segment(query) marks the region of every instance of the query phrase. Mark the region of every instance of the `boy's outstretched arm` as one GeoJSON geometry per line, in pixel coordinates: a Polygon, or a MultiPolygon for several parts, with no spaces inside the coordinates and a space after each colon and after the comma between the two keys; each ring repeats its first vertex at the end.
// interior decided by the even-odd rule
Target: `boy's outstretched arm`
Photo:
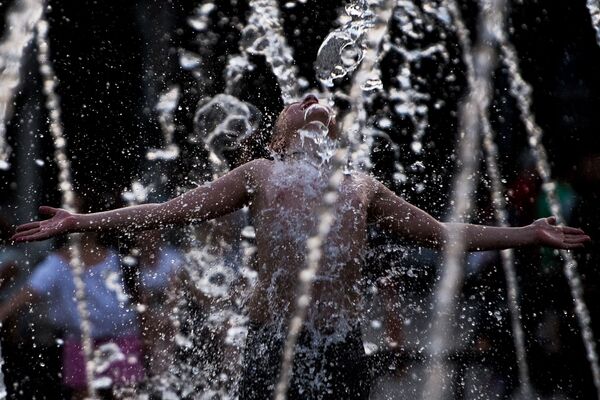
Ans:
{"type": "Polygon", "coordinates": [[[254,186],[254,170],[261,167],[263,160],[254,160],[231,171],[219,179],[191,190],[178,197],[163,203],[147,204],[126,207],[103,212],[87,214],[76,214],[60,209],[44,206],[40,207],[40,213],[52,216],[47,220],[32,222],[19,226],[12,240],[19,242],[41,240],[64,233],[90,231],[117,230],[140,230],[161,228],[166,225],[179,224],[195,221],[203,221],[221,216],[241,208],[250,200],[251,192],[250,188],[254,186]]]}
{"type": "Polygon", "coordinates": [[[464,237],[467,251],[475,251],[499,249],[537,245],[565,249],[571,249],[583,247],[591,239],[581,229],[569,227],[556,226],[554,217],[540,219],[527,226],[521,227],[501,227],[456,223],[442,223],[424,211],[410,204],[399,197],[379,182],[374,180],[375,187],[369,210],[370,219],[377,222],[385,228],[397,234],[402,238],[423,246],[435,248],[442,248],[448,239],[451,228],[458,229],[459,237],[464,237]]]}

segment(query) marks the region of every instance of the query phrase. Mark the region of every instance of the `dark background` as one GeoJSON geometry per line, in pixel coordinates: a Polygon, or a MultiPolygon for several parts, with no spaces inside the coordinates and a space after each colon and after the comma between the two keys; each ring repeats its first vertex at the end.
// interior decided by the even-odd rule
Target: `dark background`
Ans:
{"type": "MultiPolygon", "coordinates": [[[[203,151],[184,144],[198,100],[224,91],[223,71],[229,54],[239,53],[240,27],[244,25],[248,10],[244,0],[219,1],[208,34],[198,35],[186,22],[200,1],[110,1],[64,0],[49,2],[48,13],[51,58],[59,81],[57,92],[61,96],[64,128],[77,188],[110,204],[118,204],[120,192],[153,167],[143,160],[148,148],[161,146],[162,137],[153,108],[159,94],[176,82],[182,89],[182,98],[176,116],[176,140],[183,144],[183,159],[170,166],[169,187],[190,186],[185,176],[196,167],[202,169],[203,151]],[[201,85],[177,64],[181,48],[201,54],[206,78],[201,85]]],[[[600,148],[595,134],[600,122],[600,74],[600,51],[584,0],[510,2],[510,36],[519,53],[523,75],[533,86],[533,110],[542,128],[554,175],[572,186],[578,197],[570,224],[583,227],[592,237],[594,242],[578,255],[595,332],[600,333],[600,311],[597,305],[600,225],[597,201],[600,190],[600,148]]],[[[376,148],[374,173],[413,203],[440,217],[445,214],[455,162],[453,156],[457,128],[456,111],[466,85],[457,41],[450,30],[445,43],[451,60],[442,65],[425,63],[417,68],[428,79],[423,88],[445,104],[439,109],[430,111],[424,155],[418,157],[409,150],[412,124],[390,113],[387,103],[379,97],[373,104],[370,114],[385,113],[395,122],[389,133],[400,146],[402,164],[408,167],[418,160],[425,162],[425,171],[407,169],[410,180],[404,185],[393,184],[390,179],[391,163],[388,149],[381,142],[376,148]],[[416,192],[413,185],[424,180],[429,182],[424,193],[416,192]],[[452,71],[457,79],[451,83],[440,79],[452,71]]],[[[558,265],[549,273],[541,273],[539,253],[520,252],[518,267],[531,373],[538,391],[552,393],[557,387],[576,398],[592,398],[594,391],[567,286],[558,265]],[[539,315],[549,304],[562,313],[561,350],[556,354],[547,354],[533,338],[538,327],[539,315]]],[[[37,203],[60,204],[51,142],[33,45],[25,58],[23,81],[8,131],[8,140],[14,150],[9,171],[0,171],[0,205],[3,214],[19,221],[33,217],[37,203]],[[34,159],[44,160],[44,166],[36,165],[34,159]],[[31,171],[19,176],[22,167],[31,171]]],[[[342,1],[309,0],[290,9],[281,7],[286,35],[301,74],[316,88],[313,65],[319,45],[334,25],[342,1]]],[[[523,154],[527,151],[526,135],[509,92],[506,75],[501,65],[495,76],[495,98],[490,112],[499,141],[501,171],[510,188],[526,170],[523,154]]],[[[276,81],[261,57],[251,57],[257,68],[243,78],[238,97],[257,106],[263,113],[262,131],[268,132],[268,126],[282,106],[276,81]]],[[[490,216],[484,172],[477,195],[480,212],[474,220],[485,221],[490,216]]],[[[385,86],[390,85],[400,61],[391,54],[382,61],[385,86]]],[[[496,268],[472,286],[503,287],[503,274],[496,268]]],[[[529,224],[532,214],[522,211],[528,204],[512,204],[513,224],[529,224]]],[[[460,2],[472,32],[478,10],[475,1],[460,2]]],[[[506,345],[497,349],[497,354],[507,351],[512,358],[509,339],[506,345]]],[[[515,380],[515,371],[508,360],[509,378],[515,380]]],[[[0,16],[12,2],[1,1],[0,16]]],[[[508,326],[498,328],[507,338],[508,326]]],[[[533,202],[538,192],[529,195],[533,202]]]]}

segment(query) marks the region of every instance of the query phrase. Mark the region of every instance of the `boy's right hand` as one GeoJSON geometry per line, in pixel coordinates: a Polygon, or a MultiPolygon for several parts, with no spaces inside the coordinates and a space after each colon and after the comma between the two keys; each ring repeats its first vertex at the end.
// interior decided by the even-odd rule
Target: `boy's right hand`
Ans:
{"type": "Polygon", "coordinates": [[[16,228],[16,233],[12,236],[11,240],[15,242],[22,242],[43,240],[58,235],[74,231],[76,226],[76,216],[72,213],[66,210],[42,205],[39,209],[39,213],[51,216],[51,218],[46,220],[32,222],[21,225],[16,228]]]}

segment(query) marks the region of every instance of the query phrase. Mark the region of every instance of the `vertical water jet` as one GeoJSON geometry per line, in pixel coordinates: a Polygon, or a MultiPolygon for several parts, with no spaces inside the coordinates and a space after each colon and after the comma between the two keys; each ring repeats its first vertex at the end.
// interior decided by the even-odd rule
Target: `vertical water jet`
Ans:
{"type": "Polygon", "coordinates": [[[291,49],[288,45],[281,24],[281,17],[277,1],[271,0],[251,0],[249,4],[251,9],[247,24],[242,31],[241,47],[248,54],[263,55],[270,66],[279,84],[283,101],[286,105],[298,98],[300,91],[298,83],[298,74],[291,49]]]}
{"type": "Polygon", "coordinates": [[[433,317],[434,319],[429,347],[429,351],[432,362],[425,385],[424,398],[436,400],[446,398],[444,381],[448,375],[446,364],[447,352],[450,348],[447,338],[452,337],[453,319],[455,314],[456,298],[463,282],[463,262],[465,251],[464,235],[458,223],[466,221],[472,208],[472,199],[476,178],[477,150],[479,142],[480,120],[480,104],[488,105],[492,96],[492,83],[491,78],[496,66],[497,29],[502,29],[504,22],[505,0],[482,0],[480,4],[477,43],[473,49],[473,81],[466,98],[460,109],[460,119],[458,152],[459,169],[455,177],[450,220],[444,251],[443,273],[436,292],[433,317]]]}
{"type": "Polygon", "coordinates": [[[19,0],[8,11],[6,15],[6,26],[10,27],[0,43],[0,170],[9,169],[10,148],[6,139],[6,126],[11,116],[14,99],[19,87],[23,55],[34,34],[35,25],[41,17],[43,12],[43,5],[41,0],[19,0]]]}
{"type": "MultiPolygon", "coordinates": [[[[514,265],[514,249],[506,249],[501,251],[501,258],[507,286],[507,293],[508,305],[511,317],[512,329],[519,373],[520,392],[523,399],[532,398],[532,391],[526,355],[524,334],[522,325],[516,276],[514,265]]],[[[497,161],[498,157],[498,150],[494,140],[494,135],[489,118],[489,103],[487,104],[479,104],[479,120],[483,137],[483,146],[487,171],[491,181],[490,190],[497,222],[500,226],[508,227],[508,216],[504,194],[505,190],[501,181],[501,177],[497,161]]],[[[475,82],[475,69],[469,33],[465,25],[459,8],[455,0],[446,0],[448,8],[453,18],[457,34],[463,53],[463,61],[467,70],[467,77],[470,90],[474,90],[475,82]]]]}
{"type": "MultiPolygon", "coordinates": [[[[562,225],[566,222],[561,210],[561,206],[556,193],[556,183],[551,176],[551,170],[546,150],[542,142],[543,132],[536,120],[531,110],[532,98],[532,86],[525,81],[520,71],[519,62],[516,50],[509,40],[505,29],[498,31],[501,47],[502,59],[507,68],[511,93],[515,99],[520,113],[520,117],[525,127],[528,137],[528,142],[535,160],[538,173],[542,181],[542,187],[552,215],[557,218],[557,225],[562,225]]],[[[584,300],[581,278],[577,270],[577,262],[571,252],[567,250],[559,250],[563,261],[563,270],[568,282],[575,307],[575,311],[586,351],[586,355],[590,365],[598,399],[600,399],[600,369],[594,336],[591,326],[591,320],[587,306],[584,300]]]]}
{"type": "Polygon", "coordinates": [[[593,27],[596,33],[596,40],[599,46],[600,44],[600,0],[587,0],[586,4],[589,11],[593,27]]]}
{"type": "MultiPolygon", "coordinates": [[[[49,127],[55,146],[54,158],[59,170],[58,179],[58,186],[62,196],[62,208],[76,213],[75,196],[72,183],[71,166],[66,151],[66,140],[64,136],[61,114],[60,99],[55,90],[57,80],[49,56],[49,45],[47,37],[48,27],[47,22],[42,16],[36,25],[36,40],[38,61],[43,83],[43,91],[46,98],[45,104],[49,114],[49,127]]],[[[80,241],[77,233],[69,236],[70,259],[69,264],[72,268],[74,284],[76,289],[75,296],[79,316],[87,385],[88,397],[96,399],[96,390],[94,386],[94,373],[95,367],[93,359],[93,347],[91,335],[91,328],[83,278],[83,266],[80,254],[80,241]]]]}

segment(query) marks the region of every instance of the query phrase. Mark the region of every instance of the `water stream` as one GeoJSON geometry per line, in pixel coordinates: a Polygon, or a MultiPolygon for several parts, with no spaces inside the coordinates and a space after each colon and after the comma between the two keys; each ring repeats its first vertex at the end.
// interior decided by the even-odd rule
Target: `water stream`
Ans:
{"type": "MultiPolygon", "coordinates": [[[[36,26],[36,34],[37,56],[43,83],[43,91],[46,98],[46,108],[49,114],[49,129],[52,136],[55,148],[54,158],[59,171],[58,178],[58,184],[62,197],[61,207],[72,212],[76,212],[75,195],[73,188],[70,163],[66,150],[66,140],[64,136],[61,115],[60,99],[55,90],[57,83],[56,77],[49,57],[49,45],[47,37],[48,27],[47,22],[42,16],[36,26]]],[[[81,246],[78,233],[69,237],[70,260],[69,264],[72,268],[73,278],[76,290],[75,295],[80,322],[81,338],[85,363],[88,395],[92,399],[96,397],[96,393],[94,377],[95,365],[93,359],[93,347],[91,335],[91,328],[83,278],[84,268],[81,258],[81,246]]]]}
{"type": "MultiPolygon", "coordinates": [[[[305,267],[299,273],[299,291],[289,323],[275,395],[276,400],[286,400],[291,378],[296,345],[312,301],[312,283],[321,266],[325,242],[335,221],[335,207],[342,178],[351,171],[370,168],[374,135],[386,135],[373,129],[366,107],[377,94],[397,102],[396,114],[409,116],[415,124],[411,149],[418,154],[423,149],[422,140],[428,124],[427,108],[422,103],[430,100],[429,95],[413,88],[411,64],[435,54],[448,58],[444,43],[437,43],[423,49],[410,49],[390,40],[389,25],[397,20],[403,34],[411,35],[412,24],[406,22],[411,18],[419,18],[412,2],[403,0],[356,0],[346,6],[341,26],[329,33],[319,49],[315,66],[318,79],[328,91],[338,79],[352,75],[348,94],[338,93],[351,101],[351,110],[343,119],[348,147],[337,149],[321,142],[324,169],[327,173],[322,205],[316,212],[319,223],[306,242],[305,267]],[[380,60],[391,51],[401,54],[404,63],[397,78],[399,87],[386,92],[381,77],[380,60]]],[[[467,69],[468,93],[459,111],[458,169],[454,181],[449,221],[453,223],[467,222],[473,207],[479,141],[481,137],[498,225],[507,226],[507,214],[498,162],[498,152],[488,114],[493,93],[492,78],[498,59],[496,47],[500,45],[502,61],[508,66],[511,89],[523,120],[548,202],[559,223],[564,223],[542,138],[542,131],[531,112],[531,88],[520,74],[517,53],[505,34],[506,0],[480,0],[477,42],[472,49],[456,0],[445,0],[441,5],[425,2],[424,9],[444,24],[454,23],[467,69]]],[[[247,25],[242,29],[241,54],[229,57],[225,71],[227,86],[224,93],[200,101],[194,117],[194,131],[187,140],[206,148],[213,179],[230,170],[224,152],[235,149],[257,129],[261,116],[253,106],[235,97],[235,86],[252,67],[248,55],[263,55],[277,80],[284,103],[288,104],[298,99],[306,84],[298,75],[291,50],[283,33],[278,2],[274,0],[251,0],[247,25]]],[[[19,85],[22,61],[28,44],[35,34],[38,59],[49,118],[49,130],[53,139],[63,208],[75,211],[75,199],[61,116],[60,99],[56,92],[56,79],[49,56],[48,23],[43,17],[43,6],[40,1],[18,0],[6,16],[11,27],[0,46],[0,169],[7,169],[10,152],[6,139],[6,126],[19,85]]],[[[431,363],[425,383],[424,398],[436,400],[446,398],[452,374],[447,355],[454,350],[453,333],[456,302],[462,286],[465,245],[463,233],[456,225],[450,225],[444,252],[443,272],[436,290],[431,338],[427,350],[431,363]]],[[[201,380],[207,397],[230,398],[235,391],[230,385],[235,376],[232,370],[201,373],[191,367],[167,372],[153,383],[165,396],[190,395],[198,388],[198,382],[184,382],[187,378],[201,380]]],[[[227,296],[228,285],[212,285],[209,274],[227,276],[227,268],[218,260],[219,244],[201,243],[191,230],[192,248],[187,252],[188,270],[193,286],[214,297],[227,296]]],[[[508,302],[519,371],[521,398],[532,398],[532,393],[526,357],[523,328],[521,323],[513,251],[505,250],[501,254],[507,285],[508,302]]],[[[96,398],[95,364],[86,299],[78,235],[71,235],[69,241],[86,369],[88,396],[96,398]]],[[[584,300],[576,261],[570,251],[560,251],[597,391],[600,400],[600,369],[588,310],[584,300]]],[[[176,144],[174,114],[182,95],[179,87],[173,86],[160,97],[156,109],[164,138],[164,148],[150,150],[146,156],[150,161],[176,159],[181,151],[176,144]]],[[[228,325],[227,338],[237,350],[243,347],[247,320],[235,310],[215,307],[210,310],[206,323],[212,326],[228,325]]],[[[207,0],[198,8],[196,16],[188,21],[196,31],[208,30],[209,16],[217,5],[207,0]]],[[[190,53],[181,53],[180,64],[202,80],[200,59],[190,53]]],[[[597,0],[586,1],[600,45],[600,8],[597,0]]],[[[194,346],[196,332],[188,335],[178,332],[174,340],[179,347],[194,346]]],[[[253,228],[247,225],[240,234],[248,240],[244,245],[248,255],[256,250],[251,243],[254,237],[253,228]]],[[[191,316],[177,310],[172,317],[176,325],[191,316]]],[[[328,136],[325,132],[306,132],[306,141],[328,136]]],[[[5,395],[0,369],[0,399],[5,395]]]]}
{"type": "Polygon", "coordinates": [[[19,87],[21,76],[21,67],[26,48],[33,38],[35,26],[43,12],[43,3],[39,0],[19,0],[8,11],[6,15],[6,25],[11,27],[4,36],[0,48],[0,164],[0,170],[5,170],[9,168],[10,149],[6,137],[6,125],[11,118],[14,99],[19,87]]]}
{"type": "Polygon", "coordinates": [[[595,29],[596,35],[596,40],[600,46],[600,0],[587,0],[587,7],[589,11],[592,23],[593,28],[595,29]]]}
{"type": "Polygon", "coordinates": [[[432,364],[425,385],[423,399],[442,399],[448,396],[450,373],[447,367],[447,352],[452,350],[452,344],[447,339],[452,337],[457,298],[463,281],[463,263],[466,249],[464,235],[458,223],[467,222],[471,211],[477,173],[477,149],[479,144],[480,118],[480,106],[486,107],[490,102],[493,95],[491,78],[496,64],[496,31],[502,28],[504,22],[505,2],[501,0],[480,1],[480,11],[478,23],[478,39],[473,51],[473,76],[466,99],[460,110],[460,119],[458,151],[459,170],[455,177],[450,220],[452,224],[448,225],[448,235],[444,248],[444,259],[442,276],[436,291],[433,318],[434,318],[429,348],[432,364]]]}
{"type": "MultiPolygon", "coordinates": [[[[514,249],[501,250],[501,259],[507,285],[507,296],[512,326],[512,330],[516,353],[519,372],[521,398],[525,399],[533,397],[526,355],[524,335],[519,304],[519,294],[514,263],[514,249]]],[[[494,140],[494,135],[489,118],[489,104],[479,104],[479,120],[483,141],[487,171],[491,181],[490,190],[497,222],[501,226],[508,227],[508,215],[504,195],[505,191],[501,180],[501,176],[498,164],[498,150],[494,140]]],[[[447,0],[448,9],[452,15],[459,41],[463,50],[463,61],[466,67],[469,86],[473,91],[475,86],[475,70],[469,33],[465,25],[459,8],[454,0],[447,0]]]]}
{"type": "Polygon", "coordinates": [[[287,104],[298,99],[300,92],[298,74],[291,49],[288,45],[281,26],[281,18],[278,3],[274,0],[250,0],[250,13],[246,27],[242,31],[241,47],[250,54],[263,55],[270,66],[279,84],[283,101],[287,104]]]}
{"type": "MultiPolygon", "coordinates": [[[[521,119],[528,135],[528,142],[536,161],[537,170],[542,182],[542,188],[544,192],[552,214],[557,220],[557,224],[562,225],[566,223],[556,191],[556,183],[551,176],[551,170],[546,150],[542,143],[543,131],[537,123],[531,110],[532,98],[532,88],[524,79],[520,71],[518,57],[514,46],[509,42],[505,31],[501,30],[497,32],[501,43],[502,60],[508,69],[511,93],[516,100],[521,119]]],[[[567,279],[575,306],[575,310],[586,351],[586,355],[590,365],[598,399],[600,399],[600,369],[594,336],[591,326],[591,320],[587,306],[584,300],[581,278],[577,270],[577,262],[571,252],[567,250],[559,250],[564,262],[564,273],[567,279]]]]}

